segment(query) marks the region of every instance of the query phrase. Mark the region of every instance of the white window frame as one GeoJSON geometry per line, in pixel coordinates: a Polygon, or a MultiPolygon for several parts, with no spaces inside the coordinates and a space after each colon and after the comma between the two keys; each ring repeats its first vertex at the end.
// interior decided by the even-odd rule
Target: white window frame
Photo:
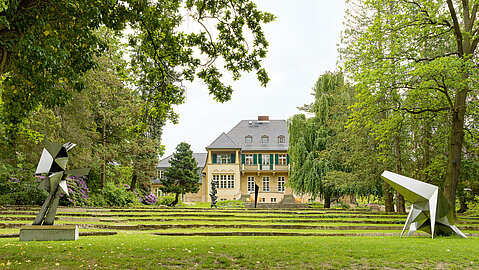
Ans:
{"type": "Polygon", "coordinates": [[[285,177],[283,176],[279,176],[278,179],[278,192],[285,192],[285,177]]]}
{"type": "Polygon", "coordinates": [[[165,170],[164,172],[164,170],[158,170],[158,179],[164,179],[165,170]]]}
{"type": "Polygon", "coordinates": [[[263,135],[261,138],[261,144],[268,144],[269,142],[269,137],[267,135],[263,135]]]}
{"type": "Polygon", "coordinates": [[[286,154],[279,154],[278,157],[279,161],[278,159],[278,165],[287,165],[287,159],[286,154]]]}
{"type": "Polygon", "coordinates": [[[264,176],[263,179],[263,184],[262,191],[265,192],[269,192],[270,190],[270,180],[269,176],[264,176]]]}
{"type": "Polygon", "coordinates": [[[285,143],[285,136],[281,135],[279,136],[278,137],[278,143],[283,144],[285,143]]]}
{"type": "Polygon", "coordinates": [[[219,175],[215,174],[214,176],[213,174],[213,181],[218,181],[218,188],[225,189],[233,189],[234,187],[234,175],[219,175]]]}
{"type": "Polygon", "coordinates": [[[252,136],[248,135],[246,136],[245,137],[245,143],[248,144],[252,144],[253,139],[252,136]]]}
{"type": "Polygon", "coordinates": [[[262,165],[269,165],[271,164],[270,159],[270,154],[262,154],[262,165]]]}
{"type": "Polygon", "coordinates": [[[273,197],[270,199],[271,203],[276,203],[276,199],[277,198],[273,197]]]}
{"type": "Polygon", "coordinates": [[[231,155],[229,154],[218,154],[217,157],[217,163],[220,164],[230,164],[231,162],[231,155]]]}
{"type": "Polygon", "coordinates": [[[248,165],[253,165],[254,163],[253,154],[245,154],[245,164],[248,165]]]}
{"type": "Polygon", "coordinates": [[[247,179],[247,189],[248,193],[251,193],[255,191],[255,177],[253,176],[248,176],[247,179]]]}

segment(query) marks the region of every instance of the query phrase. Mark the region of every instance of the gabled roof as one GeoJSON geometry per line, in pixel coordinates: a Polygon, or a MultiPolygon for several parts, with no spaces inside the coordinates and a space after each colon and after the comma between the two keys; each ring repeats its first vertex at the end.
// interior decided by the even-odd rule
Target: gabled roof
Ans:
{"type": "Polygon", "coordinates": [[[228,135],[223,132],[215,141],[205,148],[208,149],[237,149],[242,148],[236,144],[228,135]]]}
{"type": "Polygon", "coordinates": [[[228,132],[227,136],[233,140],[243,151],[270,151],[274,150],[283,151],[287,151],[289,146],[289,136],[287,122],[284,120],[256,121],[258,120],[241,120],[234,128],[228,132]],[[261,144],[261,137],[265,135],[269,137],[269,142],[265,144],[261,144]],[[278,143],[278,136],[285,136],[285,143],[278,143]],[[252,137],[252,143],[246,143],[245,137],[249,135],[252,137]]]}
{"type": "MultiPolygon", "coordinates": [[[[200,168],[202,168],[205,166],[207,157],[207,153],[194,153],[192,154],[198,164],[199,169],[200,168]]],[[[173,154],[161,160],[160,161],[158,165],[159,168],[167,168],[171,167],[170,160],[173,158],[173,154]]]]}

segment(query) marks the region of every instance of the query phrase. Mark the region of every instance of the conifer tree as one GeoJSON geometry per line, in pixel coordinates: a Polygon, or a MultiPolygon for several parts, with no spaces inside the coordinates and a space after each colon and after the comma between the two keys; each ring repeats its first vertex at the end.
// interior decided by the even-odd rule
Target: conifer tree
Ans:
{"type": "Polygon", "coordinates": [[[199,187],[198,184],[199,179],[198,170],[198,165],[192,154],[193,154],[189,144],[182,141],[176,148],[176,152],[173,154],[173,158],[169,161],[172,166],[165,172],[165,179],[162,180],[162,184],[161,190],[166,193],[175,193],[175,200],[170,206],[175,206],[178,202],[179,195],[191,192],[194,193],[198,192],[199,187]]]}

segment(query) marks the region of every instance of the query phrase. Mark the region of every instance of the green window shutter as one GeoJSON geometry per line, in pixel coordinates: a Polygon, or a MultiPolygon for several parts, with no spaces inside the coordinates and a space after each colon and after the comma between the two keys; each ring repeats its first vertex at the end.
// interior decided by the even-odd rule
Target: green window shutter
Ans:
{"type": "Polygon", "coordinates": [[[254,154],[253,157],[253,164],[256,165],[257,163],[257,154],[254,154]]]}
{"type": "Polygon", "coordinates": [[[212,154],[212,163],[215,164],[217,163],[217,154],[212,154]]]}
{"type": "Polygon", "coordinates": [[[279,163],[279,154],[275,154],[275,165],[278,165],[279,163]]]}
{"type": "Polygon", "coordinates": [[[245,164],[245,154],[242,154],[241,157],[242,164],[245,164]]]}
{"type": "Polygon", "coordinates": [[[290,164],[290,161],[289,154],[286,155],[287,160],[287,164],[290,164]]]}
{"type": "Polygon", "coordinates": [[[235,158],[236,154],[231,154],[231,163],[234,164],[235,162],[235,158]]]}
{"type": "Polygon", "coordinates": [[[273,165],[271,164],[270,166],[270,170],[273,170],[273,165]]]}
{"type": "Polygon", "coordinates": [[[262,164],[262,154],[258,154],[258,163],[261,164],[262,164]]]}
{"type": "Polygon", "coordinates": [[[270,154],[270,164],[271,166],[274,162],[274,155],[272,154],[270,154]]]}

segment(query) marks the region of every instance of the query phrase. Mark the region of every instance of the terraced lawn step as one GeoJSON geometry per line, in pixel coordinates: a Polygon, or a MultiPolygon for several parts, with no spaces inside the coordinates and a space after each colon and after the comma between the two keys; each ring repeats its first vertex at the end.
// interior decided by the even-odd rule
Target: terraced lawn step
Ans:
{"type": "MultiPolygon", "coordinates": [[[[346,223],[369,224],[403,224],[406,220],[372,220],[368,219],[362,220],[335,219],[320,219],[308,220],[286,219],[272,219],[268,220],[264,220],[261,222],[270,223],[274,222],[279,223],[295,223],[293,222],[302,223],[346,223]]],[[[204,219],[194,219],[182,218],[160,219],[153,218],[151,219],[136,219],[114,220],[100,220],[100,222],[119,222],[117,223],[126,222],[130,222],[147,221],[158,222],[181,221],[193,221],[216,222],[258,222],[258,219],[210,219],[212,218],[204,219]]]]}
{"type": "MultiPolygon", "coordinates": [[[[117,233],[118,232],[108,231],[104,231],[86,232],[81,232],[80,230],[79,235],[80,236],[103,236],[116,235],[117,233]]],[[[0,238],[14,238],[19,237],[20,234],[18,233],[13,233],[11,234],[0,234],[0,238]]]]}
{"type": "MultiPolygon", "coordinates": [[[[154,230],[177,229],[211,228],[249,229],[253,228],[270,229],[292,229],[315,230],[401,230],[403,226],[333,226],[319,225],[311,226],[307,225],[275,224],[200,224],[148,224],[126,225],[118,225],[96,224],[90,224],[88,228],[108,229],[119,230],[154,230]]],[[[74,224],[76,225],[83,226],[80,224],[74,224]]]]}
{"type": "Polygon", "coordinates": [[[156,232],[152,233],[153,235],[166,236],[399,236],[399,233],[318,233],[296,232],[279,232],[247,231],[243,231],[239,232],[170,232],[172,233],[164,232],[156,232]]]}
{"type": "MultiPolygon", "coordinates": [[[[325,237],[334,236],[395,236],[399,237],[401,233],[319,233],[297,232],[262,232],[244,231],[242,232],[170,232],[156,232],[152,233],[153,235],[166,236],[322,236],[320,237],[327,236],[325,237]]],[[[425,237],[429,238],[430,236],[422,233],[419,235],[415,235],[412,237],[425,237]]],[[[469,237],[475,237],[479,236],[479,234],[465,234],[469,237]]]]}

